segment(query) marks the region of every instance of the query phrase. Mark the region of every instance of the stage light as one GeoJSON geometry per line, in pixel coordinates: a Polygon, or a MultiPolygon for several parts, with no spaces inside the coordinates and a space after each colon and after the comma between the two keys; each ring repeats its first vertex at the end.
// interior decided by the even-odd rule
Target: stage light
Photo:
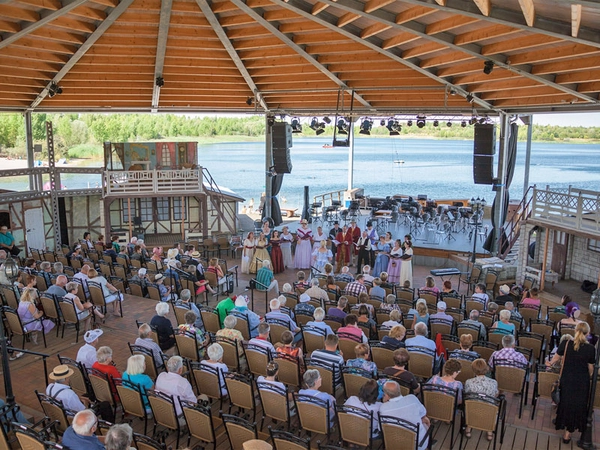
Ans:
{"type": "Polygon", "coordinates": [[[299,119],[296,117],[294,117],[291,122],[292,133],[302,133],[302,126],[299,119]]]}
{"type": "Polygon", "coordinates": [[[487,118],[483,117],[479,119],[479,124],[485,124],[487,122],[487,118]]]}
{"type": "Polygon", "coordinates": [[[467,94],[466,99],[469,103],[473,103],[474,99],[474,97],[471,93],[467,94]]]}
{"type": "Polygon", "coordinates": [[[319,135],[325,132],[324,131],[325,124],[321,122],[319,122],[317,118],[313,117],[311,121],[310,128],[315,131],[316,135],[319,135]]]}
{"type": "Polygon", "coordinates": [[[438,120],[434,120],[433,122],[433,126],[436,127],[440,126],[439,125],[439,121],[438,120]]]}
{"type": "Polygon", "coordinates": [[[463,120],[461,123],[461,127],[463,127],[463,128],[467,126],[467,122],[463,120]]]}
{"type": "Polygon", "coordinates": [[[418,116],[416,122],[416,124],[418,128],[422,128],[425,126],[426,122],[425,117],[423,116],[418,116]]]}
{"type": "Polygon", "coordinates": [[[472,117],[469,121],[469,125],[473,125],[477,123],[478,121],[476,117],[472,117]]]}
{"type": "Polygon", "coordinates": [[[331,119],[327,116],[326,116],[324,117],[323,118],[323,122],[325,122],[325,124],[329,124],[331,123],[331,119]]]}
{"type": "Polygon", "coordinates": [[[250,97],[248,97],[246,101],[246,103],[248,106],[252,106],[253,102],[253,99],[250,97]]]}
{"type": "Polygon", "coordinates": [[[163,77],[156,77],[155,83],[158,88],[159,86],[159,88],[164,86],[164,81],[163,77]]]}
{"type": "Polygon", "coordinates": [[[397,120],[393,119],[389,119],[386,128],[388,129],[390,136],[395,136],[399,135],[401,130],[401,126],[397,120]]]}
{"type": "Polygon", "coordinates": [[[483,70],[484,74],[489,75],[493,71],[494,65],[494,61],[488,60],[489,61],[485,61],[483,70]]]}
{"type": "Polygon", "coordinates": [[[50,85],[48,89],[48,94],[50,98],[51,98],[58,94],[62,94],[63,91],[61,87],[59,86],[53,81],[50,85]]]}
{"type": "Polygon", "coordinates": [[[347,134],[347,130],[348,126],[346,122],[343,118],[340,118],[337,123],[337,133],[340,134],[347,134]]]}
{"type": "Polygon", "coordinates": [[[411,127],[413,124],[412,120],[408,120],[407,122],[407,126],[411,127]]]}
{"type": "Polygon", "coordinates": [[[450,121],[449,120],[446,124],[447,127],[452,127],[452,122],[450,121]]]}
{"type": "Polygon", "coordinates": [[[385,126],[386,124],[386,123],[385,119],[381,119],[380,122],[380,126],[385,126]]]}
{"type": "Polygon", "coordinates": [[[372,120],[368,118],[364,118],[361,123],[360,127],[359,134],[368,135],[372,134],[370,132],[372,128],[372,120]]]}

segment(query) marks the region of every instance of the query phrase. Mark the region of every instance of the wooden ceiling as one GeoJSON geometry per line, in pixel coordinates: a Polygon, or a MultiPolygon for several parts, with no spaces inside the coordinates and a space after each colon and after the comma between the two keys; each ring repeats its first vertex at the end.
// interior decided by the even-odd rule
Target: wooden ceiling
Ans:
{"type": "Polygon", "coordinates": [[[600,111],[600,0],[163,0],[0,0],[0,110],[84,111],[263,112],[306,114],[350,109],[372,115],[411,112],[467,113],[476,108],[478,112],[600,111]],[[488,74],[483,72],[485,62],[494,69],[488,74]]]}

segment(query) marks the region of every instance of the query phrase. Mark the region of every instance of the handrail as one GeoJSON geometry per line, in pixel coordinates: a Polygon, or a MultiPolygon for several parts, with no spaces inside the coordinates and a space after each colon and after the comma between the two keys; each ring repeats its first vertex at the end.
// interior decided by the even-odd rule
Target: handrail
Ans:
{"type": "Polygon", "coordinates": [[[207,194],[214,209],[219,217],[229,229],[232,234],[235,234],[236,230],[236,226],[235,222],[237,217],[237,212],[232,205],[227,202],[222,202],[216,201],[214,194],[218,194],[219,198],[223,199],[223,193],[206,167],[202,167],[203,180],[207,183],[210,189],[206,189],[206,186],[203,182],[203,187],[207,194]],[[230,217],[233,218],[234,223],[232,225],[221,208],[226,209],[229,213],[230,217]]]}
{"type": "Polygon", "coordinates": [[[51,355],[39,352],[37,352],[29,350],[17,348],[10,346],[6,346],[7,350],[11,351],[20,352],[25,354],[29,354],[42,357],[43,365],[44,366],[45,382],[46,386],[48,383],[48,376],[47,363],[46,361],[51,355]]]}
{"type": "Polygon", "coordinates": [[[345,191],[344,189],[341,190],[333,191],[313,196],[313,203],[321,203],[323,207],[331,206],[334,200],[341,202],[343,198],[345,191]],[[325,204],[328,200],[329,204],[325,204]]]}
{"type": "Polygon", "coordinates": [[[528,188],[515,211],[508,221],[503,224],[501,229],[499,241],[499,257],[504,260],[519,237],[522,223],[530,217],[532,212],[531,204],[534,197],[533,192],[535,185],[528,188]]]}

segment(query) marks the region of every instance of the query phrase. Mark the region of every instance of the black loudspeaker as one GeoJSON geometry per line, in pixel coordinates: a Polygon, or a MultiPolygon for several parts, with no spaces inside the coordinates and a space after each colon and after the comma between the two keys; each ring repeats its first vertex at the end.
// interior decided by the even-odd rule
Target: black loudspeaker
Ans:
{"type": "Polygon", "coordinates": [[[474,184],[493,185],[493,164],[494,160],[493,156],[481,155],[474,155],[473,164],[473,174],[474,184]]]}
{"type": "Polygon", "coordinates": [[[288,123],[284,122],[275,122],[272,127],[272,146],[279,149],[284,148],[288,149],[292,147],[292,134],[291,127],[288,123]]]}
{"type": "Polygon", "coordinates": [[[494,155],[496,151],[496,128],[494,124],[476,124],[474,128],[474,155],[494,155]]]}
{"type": "Polygon", "coordinates": [[[272,143],[273,163],[275,172],[280,173],[291,173],[292,169],[292,165],[290,153],[290,149],[292,146],[292,139],[291,126],[285,122],[275,122],[272,127],[272,143]]]}
{"type": "Polygon", "coordinates": [[[272,148],[273,156],[273,161],[274,169],[278,174],[287,173],[291,173],[292,169],[292,165],[289,148],[272,148]]]}

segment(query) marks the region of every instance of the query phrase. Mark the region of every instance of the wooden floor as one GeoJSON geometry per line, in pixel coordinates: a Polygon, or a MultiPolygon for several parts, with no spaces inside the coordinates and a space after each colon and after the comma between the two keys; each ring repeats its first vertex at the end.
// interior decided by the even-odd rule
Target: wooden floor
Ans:
{"type": "MultiPolygon", "coordinates": [[[[506,434],[502,446],[498,443],[498,449],[556,449],[575,448],[579,433],[575,434],[571,444],[567,445],[562,444],[559,432],[555,431],[551,422],[554,412],[549,402],[543,399],[539,401],[535,419],[531,421],[531,393],[533,389],[532,384],[529,390],[530,394],[523,412],[522,418],[518,419],[518,399],[510,394],[507,395],[508,406],[506,434]]],[[[155,301],[126,295],[123,304],[124,318],[116,317],[109,314],[103,327],[104,333],[100,340],[100,345],[108,345],[113,349],[114,359],[118,368],[122,372],[125,368],[127,359],[130,355],[127,342],[133,342],[137,336],[135,320],[148,321],[154,314],[155,301]]],[[[46,383],[42,358],[28,355],[10,363],[10,372],[16,399],[26,413],[40,417],[39,406],[34,390],[45,391],[46,383]]],[[[63,339],[57,338],[54,330],[47,335],[48,347],[44,349],[43,344],[25,343],[26,349],[48,354],[47,364],[49,372],[58,363],[57,354],[74,358],[83,342],[82,337],[76,344],[74,329],[68,328],[63,339]]],[[[435,424],[433,449],[444,449],[457,448],[460,440],[459,427],[458,415],[454,436],[454,442],[450,443],[450,426],[445,424],[435,424]]],[[[492,449],[494,445],[477,431],[473,431],[471,438],[462,442],[465,449],[492,449]]],[[[414,269],[414,286],[422,286],[431,268],[417,265],[414,269]]],[[[280,285],[295,280],[296,270],[288,269],[282,274],[277,275],[280,285]]],[[[262,316],[265,312],[264,294],[256,297],[255,311],[262,316]]],[[[239,294],[245,291],[249,277],[240,273],[239,284],[234,293],[239,294]]],[[[555,304],[560,300],[552,295],[542,295],[544,304],[555,304]]],[[[224,434],[219,440],[218,449],[228,449],[229,445],[224,434]]],[[[143,433],[143,423],[136,420],[133,424],[135,431],[143,433]]],[[[594,432],[594,442],[600,442],[600,433],[597,426],[594,432]]],[[[324,440],[326,436],[315,436],[313,440],[314,448],[318,439],[324,440]]],[[[258,405],[257,420],[260,426],[261,409],[258,405]]],[[[212,297],[209,305],[214,306],[218,301],[216,297],[212,297]]],[[[166,443],[174,446],[175,441],[172,435],[166,443]]],[[[180,448],[185,448],[187,436],[180,443],[180,448]]],[[[334,432],[330,439],[335,442],[339,438],[334,432]]],[[[218,405],[213,406],[214,415],[218,415],[218,405]]],[[[599,423],[600,418],[596,412],[594,423],[599,423]]],[[[13,345],[20,347],[22,343],[18,339],[13,345]]],[[[2,382],[0,393],[4,397],[4,386],[2,382]]],[[[266,426],[271,423],[266,421],[264,431],[268,432],[266,426]]],[[[238,261],[229,261],[231,266],[238,261]]],[[[174,324],[175,318],[171,315],[174,324]]],[[[587,294],[582,293],[582,298],[587,294]]]]}

